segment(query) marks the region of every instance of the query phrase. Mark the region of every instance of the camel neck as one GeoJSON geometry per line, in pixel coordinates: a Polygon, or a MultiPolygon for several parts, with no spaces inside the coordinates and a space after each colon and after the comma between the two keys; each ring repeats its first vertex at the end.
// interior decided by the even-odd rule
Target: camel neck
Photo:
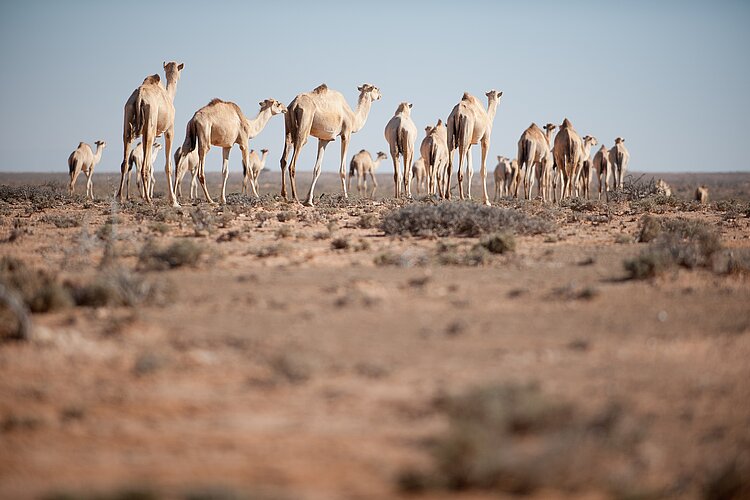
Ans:
{"type": "Polygon", "coordinates": [[[488,105],[487,114],[490,120],[491,124],[494,120],[498,104],[498,99],[488,100],[488,105]]]}
{"type": "Polygon", "coordinates": [[[371,97],[362,94],[359,98],[356,110],[354,115],[353,132],[358,132],[364,125],[367,119],[371,105],[371,97]]]}
{"type": "Polygon", "coordinates": [[[545,135],[548,145],[549,146],[551,146],[552,142],[552,138],[553,130],[549,129],[547,129],[545,135]]]}
{"type": "Polygon", "coordinates": [[[260,159],[261,166],[264,166],[268,154],[267,150],[266,152],[262,152],[261,157],[261,161],[260,159]]]}
{"type": "Polygon", "coordinates": [[[94,163],[98,163],[100,160],[103,150],[102,146],[101,145],[97,145],[96,148],[96,150],[94,154],[94,163]]]}
{"type": "Polygon", "coordinates": [[[176,94],[177,79],[168,79],[166,89],[171,101],[173,102],[176,94]]]}
{"type": "Polygon", "coordinates": [[[262,108],[254,120],[247,120],[248,136],[249,138],[253,138],[259,134],[265,126],[270,119],[272,115],[270,107],[262,108]]]}

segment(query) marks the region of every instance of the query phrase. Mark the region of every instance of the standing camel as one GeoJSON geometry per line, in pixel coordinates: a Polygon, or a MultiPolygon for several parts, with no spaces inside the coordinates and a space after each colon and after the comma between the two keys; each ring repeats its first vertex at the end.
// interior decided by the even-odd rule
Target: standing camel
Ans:
{"type": "Polygon", "coordinates": [[[394,115],[386,125],[384,133],[385,138],[389,145],[394,168],[394,196],[397,198],[401,196],[401,171],[399,165],[399,156],[403,155],[403,180],[404,194],[407,198],[411,198],[411,177],[410,168],[413,161],[414,151],[414,147],[417,135],[417,130],[415,125],[410,116],[410,111],[412,107],[411,103],[402,102],[398,106],[394,115]]]}
{"type": "Polygon", "coordinates": [[[694,198],[696,202],[697,200],[701,204],[707,204],[709,199],[709,194],[708,189],[706,185],[700,185],[696,190],[694,198]]]}
{"type": "MultiPolygon", "coordinates": [[[[553,123],[544,126],[547,135],[533,122],[522,134],[518,142],[518,151],[517,155],[519,170],[525,169],[524,180],[524,198],[530,201],[535,178],[538,182],[538,191],[543,201],[547,201],[548,189],[548,181],[552,168],[549,156],[551,150],[550,141],[551,135],[556,127],[553,123]]],[[[519,182],[515,187],[514,197],[518,197],[519,182]]]]}
{"type": "Polygon", "coordinates": [[[577,168],[578,182],[575,183],[576,195],[578,195],[579,190],[584,199],[589,199],[589,190],[591,179],[591,166],[590,153],[592,147],[598,144],[597,138],[587,135],[582,138],[581,152],[581,156],[579,160],[579,167],[577,168]]]}
{"type": "Polygon", "coordinates": [[[508,195],[510,191],[509,190],[513,175],[512,164],[511,160],[505,156],[498,155],[497,158],[498,162],[494,170],[495,192],[493,201],[497,202],[500,198],[508,195]]]}
{"type": "MultiPolygon", "coordinates": [[[[130,191],[129,189],[131,173],[135,165],[136,172],[136,181],[141,197],[145,200],[145,188],[140,181],[142,175],[142,171],[144,156],[143,142],[139,142],[129,155],[128,164],[128,170],[126,184],[126,198],[130,200],[130,191]]],[[[148,187],[150,196],[153,197],[153,191],[155,183],[154,175],[152,170],[149,180],[149,184],[148,187]]],[[[160,143],[156,142],[153,145],[152,157],[156,155],[162,146],[160,143]]]]}
{"type": "MultiPolygon", "coordinates": [[[[208,192],[205,180],[205,158],[211,146],[221,147],[223,151],[222,173],[223,177],[220,199],[221,203],[226,204],[226,185],[229,173],[228,166],[229,155],[234,144],[238,144],[242,154],[243,169],[249,168],[249,141],[260,133],[272,116],[288,112],[286,107],[274,99],[267,99],[259,103],[261,109],[255,119],[249,120],[235,103],[215,98],[196,112],[188,123],[185,140],[182,146],[182,155],[186,154],[197,148],[198,152],[198,177],[206,199],[210,203],[214,203],[208,192]]],[[[251,183],[253,193],[257,198],[255,184],[251,183]]]]}
{"type": "Polygon", "coordinates": [[[615,145],[609,151],[609,160],[613,170],[616,191],[621,191],[623,187],[623,183],[629,160],[629,153],[624,144],[625,139],[618,137],[615,140],[615,145]]]}
{"type": "Polygon", "coordinates": [[[447,130],[441,119],[438,119],[437,123],[434,127],[430,126],[425,128],[426,135],[420,146],[420,152],[424,161],[427,174],[427,191],[430,196],[437,194],[442,198],[444,195],[444,174],[447,167],[448,154],[447,141],[447,130]]]}
{"type": "Polygon", "coordinates": [[[598,200],[601,200],[602,191],[604,189],[605,201],[608,201],[609,181],[610,172],[609,153],[605,145],[602,145],[595,155],[593,160],[592,169],[596,174],[598,179],[598,200]]]}
{"type": "MultiPolygon", "coordinates": [[[[141,136],[143,144],[152,144],[158,136],[164,134],[164,148],[166,159],[165,169],[170,203],[175,207],[179,207],[173,188],[171,174],[171,152],[174,129],[174,118],[175,110],[173,104],[177,86],[184,63],[166,62],[162,64],[166,74],[167,84],[166,88],[162,85],[158,74],[147,77],[139,87],[132,93],[125,106],[123,135],[124,151],[121,167],[121,178],[117,194],[117,198],[122,202],[122,193],[128,167],[127,162],[132,144],[137,137],[141,136]]],[[[151,148],[145,148],[142,172],[142,183],[146,187],[153,165],[153,160],[151,156],[151,148]]],[[[146,202],[151,203],[151,195],[146,191],[146,202]]]]}
{"type": "Polygon", "coordinates": [[[386,154],[382,151],[378,152],[375,160],[373,160],[369,152],[363,149],[352,157],[350,164],[349,176],[347,186],[349,189],[352,176],[356,173],[357,177],[357,186],[359,196],[365,196],[367,189],[367,181],[366,177],[368,173],[372,181],[373,187],[370,197],[373,197],[378,186],[374,173],[381,161],[388,158],[386,154]]]}
{"type": "Polygon", "coordinates": [[[427,192],[428,177],[424,159],[420,157],[413,163],[411,171],[411,176],[415,181],[415,185],[417,192],[418,197],[421,193],[422,188],[427,192]]]}
{"type": "Polygon", "coordinates": [[[298,201],[296,186],[296,167],[299,154],[311,134],[318,139],[318,148],[311,187],[304,205],[313,206],[314,188],[320,173],[324,153],[327,145],[337,137],[341,138],[340,176],[342,188],[345,198],[348,197],[346,182],[345,162],[347,149],[352,133],[358,132],[365,124],[372,102],[381,98],[380,89],[370,84],[364,84],[358,87],[360,93],[356,110],[352,111],[342,94],[322,84],[311,92],[299,94],[290,104],[285,119],[285,143],[280,162],[282,177],[281,195],[286,199],[285,173],[289,154],[293,153],[289,169],[291,193],[293,201],[298,201]]]}
{"type": "Polygon", "coordinates": [[[264,168],[269,150],[264,148],[265,149],[261,149],[261,156],[253,149],[250,150],[248,163],[248,167],[243,167],[243,179],[242,194],[247,194],[247,189],[248,181],[254,184],[255,192],[259,192],[259,185],[258,181],[260,173],[264,168]]]}
{"type": "Polygon", "coordinates": [[[576,170],[579,164],[581,154],[582,142],[580,137],[573,127],[569,120],[565,118],[556,137],[555,136],[553,151],[554,161],[562,176],[563,185],[562,186],[561,199],[572,195],[574,186],[573,184],[577,177],[576,170]]]}
{"type": "Polygon", "coordinates": [[[95,142],[96,148],[95,154],[87,143],[80,142],[77,148],[70,155],[68,159],[69,172],[70,176],[69,192],[70,196],[74,194],[75,184],[82,170],[87,177],[86,192],[86,196],[92,200],[94,196],[93,191],[92,176],[94,168],[100,161],[103,150],[106,146],[106,142],[99,140],[95,142]]]}
{"type": "Polygon", "coordinates": [[[190,195],[191,200],[197,197],[197,184],[198,162],[198,152],[197,148],[183,155],[182,152],[182,145],[176,149],[174,156],[175,168],[175,192],[178,199],[182,197],[181,186],[182,180],[187,171],[191,172],[190,195]]]}
{"type": "Polygon", "coordinates": [[[457,173],[460,199],[464,199],[462,166],[465,158],[467,162],[468,185],[467,190],[468,198],[471,199],[471,184],[473,175],[472,162],[470,152],[470,146],[481,142],[481,164],[480,173],[483,185],[483,204],[490,205],[486,184],[486,158],[489,150],[492,127],[498,104],[503,92],[491,90],[485,94],[488,99],[488,106],[486,111],[477,98],[465,92],[461,100],[453,109],[448,118],[447,127],[448,162],[446,190],[445,198],[450,199],[450,178],[452,174],[454,150],[458,149],[459,155],[459,164],[457,173]]]}

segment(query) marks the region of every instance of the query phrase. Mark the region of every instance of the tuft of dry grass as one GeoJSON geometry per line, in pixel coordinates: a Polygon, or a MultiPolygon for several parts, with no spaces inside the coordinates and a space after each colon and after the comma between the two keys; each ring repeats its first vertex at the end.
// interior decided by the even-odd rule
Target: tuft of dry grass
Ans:
{"type": "Polygon", "coordinates": [[[158,246],[153,240],[149,240],[143,247],[140,253],[138,267],[142,270],[163,270],[185,266],[195,266],[199,261],[204,252],[204,247],[192,240],[186,239],[181,239],[165,247],[158,246]]]}

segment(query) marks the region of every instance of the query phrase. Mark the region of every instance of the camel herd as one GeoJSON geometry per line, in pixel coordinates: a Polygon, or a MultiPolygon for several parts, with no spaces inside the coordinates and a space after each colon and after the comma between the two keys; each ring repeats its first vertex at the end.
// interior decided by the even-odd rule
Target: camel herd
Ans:
{"type": "MultiPolygon", "coordinates": [[[[281,160],[281,195],[287,199],[286,174],[288,167],[291,199],[297,202],[296,169],[299,154],[310,136],[317,138],[318,146],[312,181],[304,203],[311,207],[325,149],[330,142],[340,138],[339,172],[342,192],[347,198],[351,177],[356,174],[358,194],[366,195],[368,174],[373,184],[372,195],[377,187],[374,172],[380,162],[389,156],[380,151],[375,159],[364,149],[351,158],[348,182],[345,167],[350,136],[364,127],[372,104],[381,98],[380,89],[367,83],[358,87],[359,95],[356,109],[352,110],[342,94],[323,84],[308,92],[297,95],[288,106],[274,99],[264,99],[255,118],[248,119],[237,104],[216,98],[197,111],[187,124],[184,142],[174,153],[174,181],[172,177],[172,147],[174,135],[174,97],[184,63],[164,62],[166,87],[158,74],[147,76],[125,103],[123,130],[123,157],[117,199],[130,198],[130,175],[134,165],[139,193],[145,201],[152,202],[154,185],[153,162],[160,149],[164,150],[169,203],[178,208],[182,180],[187,171],[191,173],[190,198],[196,197],[198,182],[207,201],[214,204],[205,181],[205,157],[212,145],[223,150],[221,203],[226,203],[229,154],[236,143],[242,152],[243,174],[242,192],[258,196],[258,175],[265,165],[268,149],[261,150],[262,157],[249,148],[249,141],[258,135],[274,115],[284,114],[285,140],[281,160]],[[163,148],[155,139],[164,136],[163,148]],[[133,143],[139,136],[142,140],[134,148],[133,143]]],[[[503,92],[492,90],[486,93],[487,107],[471,94],[465,92],[444,123],[440,118],[434,126],[427,126],[419,150],[421,157],[415,160],[417,128],[411,117],[412,103],[401,102],[383,130],[394,169],[394,197],[412,197],[411,180],[416,179],[417,194],[424,190],[428,195],[448,199],[452,197],[451,182],[455,154],[458,149],[457,181],[459,199],[470,198],[473,172],[470,147],[479,143],[481,150],[482,203],[490,205],[486,180],[488,155],[493,122],[503,92]]],[[[588,135],[581,137],[566,118],[560,126],[548,122],[541,130],[534,122],[520,135],[516,160],[500,156],[494,173],[496,197],[517,196],[523,184],[523,198],[530,199],[536,182],[538,197],[547,202],[574,196],[588,197],[592,172],[598,178],[599,198],[612,189],[621,189],[630,156],[619,136],[610,150],[603,145],[590,160],[591,148],[598,144],[597,139],[588,135]]],[[[95,154],[90,146],[82,142],[69,158],[70,181],[69,192],[73,193],[76,180],[82,170],[87,176],[87,196],[94,197],[91,176],[106,144],[97,140],[95,154]]]]}

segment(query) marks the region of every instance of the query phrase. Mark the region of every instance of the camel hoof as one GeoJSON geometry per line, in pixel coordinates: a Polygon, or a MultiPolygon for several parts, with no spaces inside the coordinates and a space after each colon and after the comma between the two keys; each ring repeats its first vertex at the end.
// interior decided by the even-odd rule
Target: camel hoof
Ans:
{"type": "Polygon", "coordinates": [[[310,207],[314,207],[312,200],[306,200],[301,204],[304,206],[310,207]]]}

